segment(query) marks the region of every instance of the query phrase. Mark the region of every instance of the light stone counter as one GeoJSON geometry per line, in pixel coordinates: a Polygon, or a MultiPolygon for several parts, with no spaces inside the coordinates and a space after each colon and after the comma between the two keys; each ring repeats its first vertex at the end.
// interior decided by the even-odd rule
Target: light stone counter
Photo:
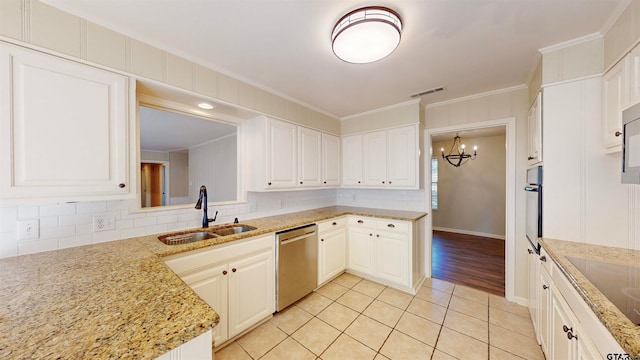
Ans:
{"type": "Polygon", "coordinates": [[[255,231],[182,245],[169,246],[158,241],[156,235],[8,258],[0,259],[0,359],[115,359],[128,358],[153,359],[191,340],[218,324],[219,316],[165,265],[161,257],[285,229],[348,214],[412,221],[424,217],[426,213],[336,206],[307,211],[243,221],[242,223],[257,227],[255,231]]]}
{"type": "Polygon", "coordinates": [[[623,349],[634,359],[640,359],[640,326],[634,324],[585,277],[567,258],[567,256],[589,259],[610,263],[640,267],[640,251],[557,240],[543,238],[540,242],[542,246],[547,252],[587,304],[606,328],[613,336],[623,349]]]}

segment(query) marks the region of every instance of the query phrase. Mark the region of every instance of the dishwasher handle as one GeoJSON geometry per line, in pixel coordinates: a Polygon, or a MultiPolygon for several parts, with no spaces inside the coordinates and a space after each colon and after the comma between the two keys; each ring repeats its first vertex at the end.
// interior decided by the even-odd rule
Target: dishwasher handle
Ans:
{"type": "Polygon", "coordinates": [[[291,238],[283,239],[280,242],[280,246],[286,245],[290,243],[298,241],[316,235],[316,231],[314,231],[312,232],[304,233],[304,234],[296,236],[291,238]]]}

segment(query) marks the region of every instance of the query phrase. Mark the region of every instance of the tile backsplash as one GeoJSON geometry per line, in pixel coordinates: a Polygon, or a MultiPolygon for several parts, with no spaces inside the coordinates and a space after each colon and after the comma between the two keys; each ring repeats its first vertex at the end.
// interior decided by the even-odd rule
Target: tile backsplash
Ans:
{"type": "MultiPolygon", "coordinates": [[[[0,258],[79,246],[152,234],[198,227],[201,223],[202,212],[191,207],[180,209],[135,211],[130,200],[26,205],[0,206],[0,258]],[[18,240],[18,221],[28,220],[39,219],[39,238],[34,240],[18,240]],[[110,216],[115,219],[114,229],[93,232],[93,218],[96,214],[110,216]]],[[[338,205],[420,211],[424,211],[424,191],[341,189],[314,190],[281,192],[248,193],[248,202],[221,206],[213,205],[209,206],[209,214],[211,218],[216,210],[219,211],[216,224],[231,223],[236,217],[240,220],[263,217],[328,206],[338,205]]]]}

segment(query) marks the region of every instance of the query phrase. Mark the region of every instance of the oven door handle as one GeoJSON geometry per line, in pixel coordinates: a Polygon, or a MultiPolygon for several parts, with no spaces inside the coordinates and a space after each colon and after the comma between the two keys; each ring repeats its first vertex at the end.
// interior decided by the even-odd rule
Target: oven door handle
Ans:
{"type": "Polygon", "coordinates": [[[538,192],[539,190],[539,188],[538,187],[528,186],[524,188],[525,191],[532,192],[538,192]]]}
{"type": "Polygon", "coordinates": [[[280,244],[281,246],[286,245],[290,243],[305,239],[313,236],[317,233],[315,231],[313,232],[307,233],[288,239],[281,240],[280,244]]]}

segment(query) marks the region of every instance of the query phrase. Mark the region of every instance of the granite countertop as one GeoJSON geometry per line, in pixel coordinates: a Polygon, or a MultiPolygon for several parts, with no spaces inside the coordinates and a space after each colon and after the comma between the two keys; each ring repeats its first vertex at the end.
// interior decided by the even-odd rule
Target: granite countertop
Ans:
{"type": "Polygon", "coordinates": [[[159,234],[73,248],[0,259],[0,358],[32,359],[41,358],[113,359],[128,358],[153,359],[193,339],[215,326],[219,320],[219,315],[201,299],[174,273],[165,264],[162,257],[281,230],[348,214],[412,221],[424,217],[427,213],[334,206],[325,208],[243,221],[247,225],[255,226],[258,230],[182,245],[167,246],[156,239],[159,234]]]}
{"type": "Polygon", "coordinates": [[[567,256],[575,257],[630,266],[640,267],[640,251],[565,241],[544,238],[539,241],[547,252],[587,304],[606,328],[613,336],[623,349],[633,358],[640,358],[640,326],[634,324],[568,260],[567,256]]]}

